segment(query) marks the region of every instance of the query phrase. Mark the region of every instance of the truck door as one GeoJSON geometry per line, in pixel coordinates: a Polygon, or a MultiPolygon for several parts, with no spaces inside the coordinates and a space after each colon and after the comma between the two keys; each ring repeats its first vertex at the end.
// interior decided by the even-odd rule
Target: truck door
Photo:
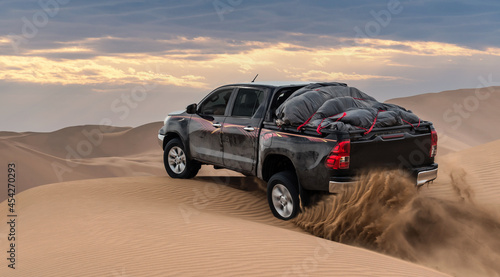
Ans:
{"type": "Polygon", "coordinates": [[[222,135],[223,147],[223,158],[224,166],[250,173],[254,171],[256,164],[260,123],[262,122],[265,107],[264,103],[265,95],[265,90],[258,88],[239,88],[235,91],[236,96],[234,101],[230,108],[230,116],[227,117],[224,123],[222,135]]]}
{"type": "Polygon", "coordinates": [[[233,87],[225,87],[220,89],[216,90],[211,93],[199,104],[197,113],[192,116],[189,126],[189,142],[190,152],[193,158],[213,164],[219,165],[223,165],[222,149],[223,149],[221,133],[222,133],[222,128],[228,112],[228,105],[231,95],[235,88],[233,87]]]}

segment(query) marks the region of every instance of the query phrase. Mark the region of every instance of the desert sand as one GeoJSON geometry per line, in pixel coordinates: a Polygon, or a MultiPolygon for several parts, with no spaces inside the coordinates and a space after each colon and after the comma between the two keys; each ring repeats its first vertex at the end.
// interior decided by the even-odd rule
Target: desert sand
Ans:
{"type": "MultiPolygon", "coordinates": [[[[16,270],[9,269],[6,263],[9,227],[4,223],[0,225],[0,250],[4,254],[0,276],[447,276],[498,276],[500,255],[500,189],[498,182],[500,175],[500,133],[491,127],[498,112],[498,92],[494,94],[455,129],[448,128],[442,116],[447,106],[475,94],[473,90],[423,95],[390,101],[411,109],[422,117],[435,122],[437,131],[450,139],[439,139],[438,161],[440,165],[439,180],[417,191],[395,172],[384,174],[376,172],[366,176],[354,192],[323,197],[292,221],[284,222],[274,218],[268,208],[262,182],[228,170],[216,170],[205,165],[194,180],[175,180],[168,177],[163,169],[162,152],[156,141],[156,134],[162,123],[158,122],[135,128],[117,128],[103,132],[99,126],[76,126],[49,133],[24,133],[0,132],[0,155],[3,165],[14,161],[18,170],[16,206],[18,217],[16,270]],[[475,132],[466,132],[475,125],[475,132]]],[[[7,222],[7,201],[0,202],[0,221],[7,222]]]]}
{"type": "MultiPolygon", "coordinates": [[[[300,230],[290,222],[277,221],[269,212],[264,194],[235,188],[225,185],[223,180],[200,179],[180,182],[166,177],[129,177],[67,182],[37,187],[21,193],[18,198],[18,212],[20,216],[19,239],[19,262],[15,273],[5,266],[0,269],[2,276],[236,276],[296,276],[300,274],[315,276],[337,275],[416,276],[441,276],[436,271],[373,252],[317,238],[300,230]]],[[[6,229],[2,226],[2,246],[5,246],[6,229]]],[[[2,204],[2,215],[7,212],[2,204]]]]}

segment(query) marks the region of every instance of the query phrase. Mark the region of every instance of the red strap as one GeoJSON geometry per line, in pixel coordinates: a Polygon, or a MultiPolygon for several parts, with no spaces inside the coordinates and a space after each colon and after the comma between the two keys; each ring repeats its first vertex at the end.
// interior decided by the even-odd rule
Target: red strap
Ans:
{"type": "Polygon", "coordinates": [[[421,119],[419,117],[419,122],[417,126],[415,127],[414,125],[407,121],[403,119],[401,120],[408,124],[412,126],[414,128],[418,128],[419,127],[421,123],[421,119]]]}
{"type": "Polygon", "coordinates": [[[321,125],[326,118],[323,118],[319,125],[318,126],[317,130],[316,130],[318,134],[322,135],[321,134],[323,133],[321,133],[321,129],[323,129],[321,126],[321,125]]]}
{"type": "Polygon", "coordinates": [[[316,113],[316,111],[314,114],[309,117],[311,118],[309,118],[301,125],[297,128],[297,131],[301,131],[299,130],[305,126],[305,125],[309,123],[312,118],[316,113]]]}
{"type": "Polygon", "coordinates": [[[344,113],[341,117],[336,120],[336,122],[340,120],[346,116],[346,112],[344,112],[344,113]]]}
{"type": "Polygon", "coordinates": [[[374,127],[378,117],[378,114],[382,111],[378,111],[376,116],[373,122],[373,123],[367,132],[364,133],[364,135],[365,135],[371,132],[373,128],[374,127]]]}
{"type": "MultiPolygon", "coordinates": [[[[321,127],[321,125],[325,119],[332,117],[334,117],[338,115],[338,114],[331,116],[323,119],[320,124],[319,124],[317,129],[317,133],[321,135],[321,130],[325,128],[326,127],[321,127]]],[[[334,122],[337,122],[346,116],[346,112],[344,112],[344,114],[339,118],[334,122]]]]}

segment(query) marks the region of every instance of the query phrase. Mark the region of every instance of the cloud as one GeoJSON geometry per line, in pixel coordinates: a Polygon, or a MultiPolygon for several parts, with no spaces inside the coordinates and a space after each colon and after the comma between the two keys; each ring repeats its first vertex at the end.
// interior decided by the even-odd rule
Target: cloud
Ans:
{"type": "MultiPolygon", "coordinates": [[[[160,50],[151,46],[148,42],[182,36],[189,38],[205,36],[221,40],[228,39],[277,43],[282,42],[298,44],[289,34],[294,33],[306,34],[311,37],[323,36],[353,38],[357,35],[355,28],[364,29],[371,22],[377,22],[376,14],[387,9],[388,1],[372,1],[366,0],[346,2],[330,1],[307,1],[303,0],[289,1],[238,1],[218,0],[231,8],[224,12],[222,21],[212,1],[196,0],[180,2],[171,0],[165,1],[80,1],[74,0],[62,6],[53,17],[49,17],[48,25],[41,27],[36,36],[22,47],[34,49],[53,46],[60,42],[110,36],[116,38],[129,39],[131,46],[126,43],[107,44],[110,48],[102,48],[103,51],[132,52],[131,48],[148,52],[160,50]]],[[[401,1],[402,12],[392,15],[388,23],[384,25],[374,38],[399,41],[433,41],[466,46],[470,48],[483,49],[491,47],[500,47],[500,3],[494,0],[468,1],[401,1]]],[[[21,35],[24,17],[31,20],[36,13],[44,10],[36,1],[20,0],[4,3],[0,12],[0,36],[13,33],[21,35]]],[[[297,40],[307,40],[306,36],[299,36],[297,40]]]]}
{"type": "Polygon", "coordinates": [[[401,79],[400,77],[388,76],[367,75],[352,73],[353,74],[338,72],[329,72],[318,70],[309,70],[309,71],[296,74],[292,74],[288,77],[295,79],[311,81],[318,81],[320,82],[324,80],[336,80],[342,82],[342,81],[363,80],[373,79],[392,80],[401,79]]]}
{"type": "Polygon", "coordinates": [[[373,54],[373,50],[379,53],[397,53],[410,55],[427,56],[462,56],[485,55],[489,55],[500,56],[500,48],[493,47],[489,47],[483,50],[475,49],[454,44],[431,41],[400,41],[376,39],[357,39],[353,40],[349,39],[345,39],[345,41],[350,41],[356,54],[373,54]]]}
{"type": "Polygon", "coordinates": [[[140,63],[145,60],[140,57],[135,57],[130,59],[125,56],[121,57],[96,57],[92,59],[52,60],[44,57],[22,56],[0,56],[0,79],[13,82],[45,84],[75,85],[119,85],[149,83],[153,82],[158,84],[190,87],[199,88],[206,87],[206,83],[204,83],[204,77],[191,74],[174,75],[166,73],[162,73],[158,68],[151,67],[151,69],[144,68],[140,63]]]}
{"type": "MultiPolygon", "coordinates": [[[[7,81],[45,84],[78,85],[122,85],[146,82],[155,82],[162,85],[170,85],[197,88],[209,88],[220,83],[235,82],[248,79],[258,73],[267,80],[333,80],[337,81],[348,80],[411,80],[417,77],[403,71],[428,66],[428,62],[450,64],[450,60],[468,58],[481,59],[494,56],[500,56],[500,48],[491,48],[480,50],[448,43],[417,41],[400,41],[376,39],[358,39],[321,37],[322,40],[339,40],[343,45],[339,47],[311,46],[281,42],[275,43],[267,42],[218,39],[209,37],[175,37],[170,39],[148,40],[149,47],[163,50],[141,53],[133,45],[131,49],[123,48],[119,51],[103,51],[103,45],[114,44],[128,44],[135,39],[127,39],[108,36],[99,38],[86,38],[73,41],[59,42],[55,48],[26,50],[22,55],[0,55],[0,78],[7,81]],[[395,66],[398,70],[390,70],[395,66]]],[[[0,37],[0,44],[9,41],[4,37],[0,37]]],[[[294,37],[301,36],[295,32],[294,37]]]]}

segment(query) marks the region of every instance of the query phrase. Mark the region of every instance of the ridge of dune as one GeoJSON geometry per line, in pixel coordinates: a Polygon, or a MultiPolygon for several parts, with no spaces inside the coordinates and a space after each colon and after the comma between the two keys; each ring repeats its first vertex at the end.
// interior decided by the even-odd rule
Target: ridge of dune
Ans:
{"type": "MultiPolygon", "coordinates": [[[[260,191],[235,189],[229,179],[201,180],[174,180],[167,177],[128,177],[122,178],[97,179],[44,185],[20,193],[17,198],[17,212],[23,221],[18,233],[18,267],[13,275],[11,269],[0,267],[0,276],[19,276],[145,276],[198,276],[202,275],[223,276],[294,276],[298,275],[321,276],[333,275],[350,276],[446,276],[434,270],[360,248],[353,247],[314,237],[300,230],[291,223],[277,220],[269,213],[265,195],[260,191]]],[[[7,227],[4,223],[0,228],[0,243],[5,248],[7,227]]],[[[253,184],[245,184],[250,178],[236,178],[232,181],[248,187],[253,184]]],[[[7,205],[3,201],[0,208],[1,216],[5,219],[7,205]]]]}
{"type": "Polygon", "coordinates": [[[158,148],[157,139],[157,134],[162,125],[160,121],[133,128],[129,127],[122,127],[91,125],[76,126],[64,128],[53,132],[44,133],[26,132],[22,133],[0,132],[0,142],[1,140],[23,144],[30,148],[58,157],[65,158],[68,154],[68,148],[87,158],[107,156],[121,156],[149,152],[158,148]],[[86,151],[86,145],[91,145],[91,151],[86,151]],[[84,152],[90,152],[86,156],[84,152]]]}

